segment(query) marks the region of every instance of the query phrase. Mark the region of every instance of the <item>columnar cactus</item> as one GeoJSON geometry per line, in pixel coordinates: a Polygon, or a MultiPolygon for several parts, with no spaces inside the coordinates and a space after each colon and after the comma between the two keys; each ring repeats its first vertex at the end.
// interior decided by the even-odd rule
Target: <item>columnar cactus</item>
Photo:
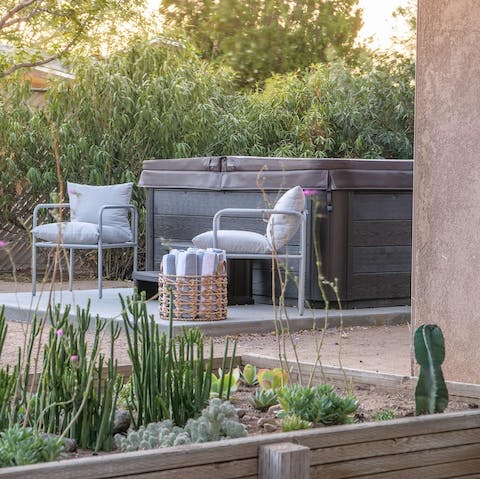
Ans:
{"type": "Polygon", "coordinates": [[[443,412],[448,403],[448,391],[444,379],[441,367],[445,357],[445,348],[443,335],[441,330],[438,326],[429,324],[420,326],[416,331],[414,337],[414,350],[416,359],[420,366],[419,376],[415,392],[416,408],[416,414],[430,414],[443,412]]]}

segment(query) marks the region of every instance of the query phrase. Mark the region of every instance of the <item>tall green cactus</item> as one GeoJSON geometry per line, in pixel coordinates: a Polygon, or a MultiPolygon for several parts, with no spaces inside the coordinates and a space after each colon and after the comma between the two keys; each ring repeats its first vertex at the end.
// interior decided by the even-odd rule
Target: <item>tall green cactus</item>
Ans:
{"type": "Polygon", "coordinates": [[[416,410],[416,415],[425,414],[430,414],[443,412],[448,403],[448,393],[441,368],[443,362],[445,357],[445,348],[443,335],[441,330],[438,326],[429,324],[418,327],[414,335],[414,347],[415,357],[420,367],[419,376],[415,392],[416,410]]]}

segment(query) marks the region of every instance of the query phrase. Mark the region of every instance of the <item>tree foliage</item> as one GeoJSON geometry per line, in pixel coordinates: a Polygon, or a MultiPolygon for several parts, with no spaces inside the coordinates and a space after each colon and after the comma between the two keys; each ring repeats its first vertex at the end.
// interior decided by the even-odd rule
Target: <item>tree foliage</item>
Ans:
{"type": "Polygon", "coordinates": [[[94,44],[93,52],[108,38],[112,42],[112,37],[124,35],[126,21],[140,22],[146,0],[1,0],[0,5],[0,42],[5,47],[0,52],[0,77],[8,75],[21,68],[39,66],[58,58],[70,50],[94,44]]]}
{"type": "Polygon", "coordinates": [[[203,58],[230,66],[238,75],[242,84],[265,80],[273,73],[284,73],[303,68],[315,63],[352,56],[355,52],[353,44],[361,24],[361,12],[357,7],[358,0],[217,0],[162,0],[161,12],[165,19],[165,25],[185,32],[193,41],[203,58]]]}

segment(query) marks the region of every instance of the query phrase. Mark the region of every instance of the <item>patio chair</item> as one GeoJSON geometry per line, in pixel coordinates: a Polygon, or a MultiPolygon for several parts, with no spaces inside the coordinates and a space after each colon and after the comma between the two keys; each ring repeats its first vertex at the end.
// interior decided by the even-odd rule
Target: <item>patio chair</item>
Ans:
{"type": "Polygon", "coordinates": [[[213,218],[213,230],[196,236],[192,241],[195,247],[202,248],[212,247],[225,250],[228,259],[264,259],[297,260],[299,265],[298,286],[298,306],[299,314],[303,315],[304,309],[305,274],[306,258],[306,216],[305,197],[301,187],[297,186],[287,191],[276,203],[273,209],[228,208],[218,211],[213,218]],[[258,217],[262,219],[269,216],[265,235],[249,231],[237,230],[222,230],[220,226],[221,218],[226,216],[233,217],[258,217]],[[286,247],[300,227],[300,245],[293,251],[286,247]]]}
{"type": "Polygon", "coordinates": [[[40,204],[35,207],[33,215],[32,244],[32,295],[36,295],[37,265],[37,248],[54,248],[61,247],[69,250],[69,291],[73,290],[74,262],[74,250],[98,249],[98,295],[102,299],[102,278],[103,272],[102,263],[104,250],[118,248],[133,248],[133,271],[137,271],[138,241],[138,215],[136,207],[130,204],[133,183],[129,183],[104,186],[94,186],[77,184],[68,182],[67,184],[70,203],[61,204],[40,204]],[[38,225],[38,218],[40,210],[61,210],[70,210],[70,221],[53,222],[38,225]]]}

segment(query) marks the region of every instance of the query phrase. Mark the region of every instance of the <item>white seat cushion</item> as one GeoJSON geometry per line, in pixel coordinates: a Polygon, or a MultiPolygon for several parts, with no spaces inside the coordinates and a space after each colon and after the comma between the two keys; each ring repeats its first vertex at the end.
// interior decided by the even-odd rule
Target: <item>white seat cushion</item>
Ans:
{"type": "MultiPolygon", "coordinates": [[[[224,250],[228,253],[259,254],[266,254],[271,252],[270,244],[265,236],[254,232],[235,230],[218,230],[218,243],[217,247],[224,250]]],[[[203,249],[213,247],[213,232],[209,231],[196,236],[192,240],[194,246],[203,249]]]]}
{"type": "MultiPolygon", "coordinates": [[[[63,244],[72,244],[93,245],[97,244],[99,237],[99,232],[97,224],[76,221],[76,222],[53,223],[45,224],[36,227],[31,231],[36,238],[45,241],[52,242],[56,242],[60,234],[63,244]]],[[[130,229],[121,228],[109,226],[102,226],[102,240],[106,243],[124,243],[132,240],[130,229]]]]}
{"type": "MultiPolygon", "coordinates": [[[[107,205],[122,206],[130,205],[133,183],[129,183],[101,186],[76,184],[76,183],[67,182],[71,216],[71,221],[97,224],[100,208],[107,205]]],[[[104,211],[102,218],[102,225],[110,226],[116,228],[130,229],[127,209],[113,209],[104,211]]]]}
{"type": "MultiPolygon", "coordinates": [[[[300,219],[298,216],[282,214],[272,214],[269,219],[267,226],[267,237],[270,244],[274,245],[276,250],[278,250],[288,243],[291,238],[295,235],[300,225],[300,219]]],[[[300,213],[305,209],[305,198],[303,190],[299,185],[284,193],[276,203],[274,207],[275,210],[281,210],[292,211],[300,213]]]]}

